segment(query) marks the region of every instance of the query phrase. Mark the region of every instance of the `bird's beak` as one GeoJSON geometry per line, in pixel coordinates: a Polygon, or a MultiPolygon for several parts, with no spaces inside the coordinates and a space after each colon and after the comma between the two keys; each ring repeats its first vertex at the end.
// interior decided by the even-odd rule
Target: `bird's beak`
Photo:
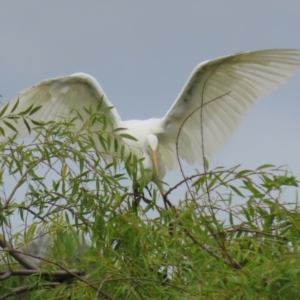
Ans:
{"type": "Polygon", "coordinates": [[[151,159],[152,157],[152,162],[153,162],[156,175],[157,176],[159,175],[158,168],[157,156],[157,152],[155,148],[155,150],[151,149],[150,148],[151,159]]]}

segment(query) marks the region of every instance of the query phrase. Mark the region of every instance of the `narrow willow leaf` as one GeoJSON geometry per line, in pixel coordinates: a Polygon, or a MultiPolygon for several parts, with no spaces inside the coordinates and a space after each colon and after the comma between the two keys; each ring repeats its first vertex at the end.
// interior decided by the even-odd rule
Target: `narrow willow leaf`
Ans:
{"type": "Polygon", "coordinates": [[[99,111],[100,111],[103,103],[103,95],[102,95],[99,100],[99,104],[98,102],[96,110],[99,111]]]}
{"type": "Polygon", "coordinates": [[[231,212],[229,212],[229,221],[232,227],[233,226],[234,226],[233,216],[231,212]]]}
{"type": "Polygon", "coordinates": [[[0,131],[1,135],[5,136],[5,133],[2,127],[0,127],[0,131]]]}
{"type": "Polygon", "coordinates": [[[90,145],[94,148],[96,148],[96,146],[93,138],[89,135],[88,138],[90,145]]]}
{"type": "Polygon", "coordinates": [[[79,160],[79,165],[80,173],[82,173],[84,168],[84,161],[82,157],[80,155],[79,160]]]}
{"type": "Polygon", "coordinates": [[[212,189],[212,188],[215,184],[217,181],[218,180],[220,179],[220,173],[219,175],[215,174],[214,177],[209,183],[207,187],[207,189],[208,191],[212,189]]]}
{"type": "Polygon", "coordinates": [[[72,188],[71,197],[73,197],[78,194],[79,186],[79,185],[78,181],[74,181],[73,187],[72,188]]]}
{"type": "Polygon", "coordinates": [[[0,113],[0,116],[1,118],[7,109],[8,107],[8,104],[6,104],[3,109],[2,109],[0,113]]]}
{"type": "Polygon", "coordinates": [[[91,115],[91,107],[83,107],[83,108],[88,115],[91,115]]]}
{"type": "Polygon", "coordinates": [[[249,181],[243,180],[243,182],[245,185],[245,187],[244,188],[248,190],[256,197],[263,197],[263,195],[258,189],[254,187],[253,183],[249,181]]]}
{"type": "Polygon", "coordinates": [[[204,157],[204,160],[203,165],[206,171],[207,170],[209,169],[209,164],[208,160],[204,157]]]}
{"type": "Polygon", "coordinates": [[[103,135],[98,134],[98,138],[100,143],[105,151],[107,152],[107,145],[103,137],[101,136],[103,135]]]}
{"type": "Polygon", "coordinates": [[[200,185],[204,185],[202,184],[206,181],[207,177],[206,176],[202,176],[198,178],[192,185],[193,186],[200,185]]]}
{"type": "Polygon", "coordinates": [[[38,106],[34,108],[29,112],[29,115],[31,115],[35,113],[36,112],[41,109],[42,106],[38,106]]]}
{"type": "Polygon", "coordinates": [[[113,109],[115,107],[113,106],[109,106],[111,107],[107,107],[106,110],[107,111],[109,111],[113,109]]]}
{"type": "Polygon", "coordinates": [[[32,120],[31,121],[34,125],[39,126],[45,125],[45,123],[43,122],[32,120]]]}
{"type": "Polygon", "coordinates": [[[96,189],[97,197],[99,197],[100,187],[100,181],[98,176],[96,179],[96,189]]]}
{"type": "Polygon", "coordinates": [[[19,210],[20,217],[23,222],[24,220],[24,218],[23,207],[20,207],[19,210]]]}
{"type": "Polygon", "coordinates": [[[15,132],[18,133],[18,132],[14,126],[10,123],[6,121],[3,120],[3,122],[4,124],[15,132]]]}
{"type": "Polygon", "coordinates": [[[107,145],[107,149],[109,149],[106,151],[110,151],[111,147],[111,139],[109,135],[107,135],[107,140],[106,141],[107,145]]]}
{"type": "Polygon", "coordinates": [[[70,221],[69,216],[67,212],[65,212],[65,218],[66,222],[70,224],[70,221]]]}
{"type": "Polygon", "coordinates": [[[22,115],[27,115],[31,110],[33,106],[33,103],[31,106],[24,111],[23,111],[17,114],[22,115]]]}
{"type": "Polygon", "coordinates": [[[125,150],[125,145],[122,145],[121,149],[121,153],[120,154],[121,160],[124,160],[125,150]]]}
{"type": "Polygon", "coordinates": [[[272,164],[265,164],[260,166],[255,170],[260,170],[268,168],[273,168],[276,166],[272,164]]]}
{"type": "Polygon", "coordinates": [[[18,106],[19,104],[19,98],[18,98],[15,104],[10,112],[11,113],[13,113],[18,106]]]}
{"type": "Polygon", "coordinates": [[[104,114],[101,119],[102,127],[102,131],[106,131],[108,124],[108,120],[106,116],[104,114]]]}
{"type": "Polygon", "coordinates": [[[119,144],[117,138],[114,138],[114,151],[117,152],[119,147],[119,144]]]}
{"type": "Polygon", "coordinates": [[[117,128],[112,131],[115,132],[127,130],[127,128],[125,128],[119,127],[121,128],[117,128]]]}
{"type": "Polygon", "coordinates": [[[30,135],[31,132],[31,129],[28,123],[24,117],[23,120],[23,121],[30,135]]]}
{"type": "Polygon", "coordinates": [[[76,110],[77,117],[82,121],[83,121],[83,117],[82,116],[79,112],[79,111],[76,110]]]}
{"type": "Polygon", "coordinates": [[[250,170],[243,170],[241,171],[236,174],[236,176],[237,178],[242,177],[246,174],[253,172],[250,170]]]}
{"type": "Polygon", "coordinates": [[[246,197],[241,193],[239,189],[238,189],[234,186],[233,185],[229,185],[230,188],[238,195],[244,198],[246,197]]]}
{"type": "Polygon", "coordinates": [[[25,232],[26,239],[32,240],[35,232],[36,232],[36,224],[35,222],[30,226],[29,227],[25,232]]]}
{"type": "Polygon", "coordinates": [[[110,163],[105,166],[105,169],[108,169],[113,166],[113,162],[110,163]]]}
{"type": "Polygon", "coordinates": [[[121,133],[120,135],[121,137],[135,141],[138,141],[136,138],[128,134],[121,133]]]}

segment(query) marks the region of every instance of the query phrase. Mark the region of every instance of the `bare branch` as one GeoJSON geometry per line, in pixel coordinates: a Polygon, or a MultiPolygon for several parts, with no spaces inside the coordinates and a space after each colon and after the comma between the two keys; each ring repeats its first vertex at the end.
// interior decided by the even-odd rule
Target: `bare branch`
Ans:
{"type": "Polygon", "coordinates": [[[22,294],[28,291],[36,290],[38,286],[39,288],[50,287],[55,287],[61,284],[57,282],[52,282],[50,283],[41,283],[37,285],[28,285],[22,286],[12,289],[10,293],[7,293],[0,297],[0,300],[8,299],[9,298],[14,295],[17,295],[22,294]]]}
{"type": "Polygon", "coordinates": [[[4,275],[0,275],[0,281],[6,280],[8,278],[12,276],[12,272],[10,270],[8,271],[0,271],[0,274],[2,274],[4,275]]]}
{"type": "Polygon", "coordinates": [[[0,238],[0,247],[6,252],[10,255],[24,267],[29,270],[39,270],[39,267],[26,258],[18,251],[17,251],[9,246],[3,238],[0,238]]]}
{"type": "Polygon", "coordinates": [[[59,282],[72,278],[74,278],[73,274],[80,276],[86,275],[87,274],[83,271],[82,271],[75,269],[68,270],[68,272],[63,270],[53,271],[52,272],[39,270],[31,270],[17,269],[13,269],[15,270],[4,271],[0,271],[0,280],[4,280],[11,276],[25,276],[38,275],[44,279],[55,278],[54,282],[55,281],[59,281],[59,282]]]}

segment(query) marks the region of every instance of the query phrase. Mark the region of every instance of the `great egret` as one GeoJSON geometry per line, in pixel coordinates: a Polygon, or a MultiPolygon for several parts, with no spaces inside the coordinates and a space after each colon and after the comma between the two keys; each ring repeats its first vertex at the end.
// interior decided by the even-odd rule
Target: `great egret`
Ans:
{"type": "MultiPolygon", "coordinates": [[[[132,152],[143,158],[145,168],[152,170],[149,180],[162,179],[167,171],[177,167],[177,150],[180,157],[190,164],[203,162],[204,157],[209,160],[231,136],[245,114],[256,100],[270,92],[288,79],[300,65],[300,50],[294,49],[271,49],[230,55],[203,62],[196,67],[174,103],[164,117],[155,119],[122,121],[116,109],[106,110],[112,120],[106,130],[112,130],[119,127],[127,128],[126,133],[136,138],[136,141],[126,140],[132,152]]],[[[59,77],[43,81],[30,87],[9,102],[8,108],[1,117],[3,119],[15,105],[19,101],[18,107],[13,114],[26,110],[31,105],[43,107],[30,117],[38,121],[61,120],[61,117],[72,117],[75,111],[80,112],[84,122],[88,115],[83,108],[88,106],[96,110],[99,100],[104,99],[101,107],[103,111],[112,106],[96,79],[89,75],[82,73],[77,73],[72,75],[59,77]]],[[[17,128],[21,135],[26,132],[26,128],[22,123],[17,128]]],[[[1,125],[9,135],[10,128],[1,123],[1,125]]],[[[78,128],[82,126],[82,122],[78,122],[78,128]]],[[[121,142],[125,143],[124,139],[120,138],[121,142]]]]}

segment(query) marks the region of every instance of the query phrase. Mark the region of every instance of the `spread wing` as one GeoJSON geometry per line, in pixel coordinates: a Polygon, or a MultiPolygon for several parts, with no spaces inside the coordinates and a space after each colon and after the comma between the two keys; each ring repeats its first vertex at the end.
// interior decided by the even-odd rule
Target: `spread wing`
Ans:
{"type": "Polygon", "coordinates": [[[4,113],[1,114],[0,125],[5,133],[5,137],[12,137],[15,133],[11,128],[4,123],[5,120],[10,122],[16,128],[19,137],[27,137],[29,133],[25,123],[21,119],[17,120],[7,119],[8,116],[13,114],[15,115],[25,111],[31,107],[33,112],[35,107],[42,107],[32,114],[29,113],[25,114],[35,121],[53,121],[57,122],[65,120],[70,120],[79,115],[82,117],[75,120],[74,125],[76,130],[80,130],[90,116],[85,109],[89,109],[93,112],[102,112],[109,116],[107,125],[105,128],[108,132],[118,127],[121,120],[119,114],[109,101],[96,79],[89,75],[82,73],[77,73],[69,76],[59,77],[43,81],[26,89],[13,99],[9,101],[4,113]]]}
{"type": "Polygon", "coordinates": [[[256,100],[269,93],[289,78],[300,65],[300,50],[292,49],[275,49],[233,54],[201,63],[193,72],[175,102],[162,120],[164,131],[159,137],[162,156],[166,164],[166,169],[173,169],[177,163],[175,144],[179,130],[178,147],[179,155],[190,164],[197,162],[203,162],[203,157],[209,160],[233,134],[241,120],[256,100]]]}

